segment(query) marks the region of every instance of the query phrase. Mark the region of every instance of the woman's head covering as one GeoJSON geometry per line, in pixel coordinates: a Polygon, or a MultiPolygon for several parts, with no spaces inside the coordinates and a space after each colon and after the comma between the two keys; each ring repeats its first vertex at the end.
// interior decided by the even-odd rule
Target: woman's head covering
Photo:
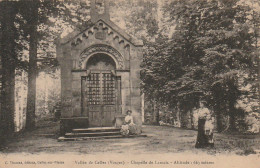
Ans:
{"type": "Polygon", "coordinates": [[[127,110],[126,113],[127,114],[131,114],[133,112],[131,110],[127,110]]]}

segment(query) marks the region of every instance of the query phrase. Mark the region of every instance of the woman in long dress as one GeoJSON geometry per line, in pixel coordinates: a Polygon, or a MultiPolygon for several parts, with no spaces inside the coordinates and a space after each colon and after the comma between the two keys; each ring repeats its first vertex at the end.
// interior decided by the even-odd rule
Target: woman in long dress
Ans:
{"type": "Polygon", "coordinates": [[[205,107],[204,102],[201,102],[200,105],[199,114],[198,112],[199,117],[198,124],[198,132],[197,139],[195,147],[197,148],[201,148],[209,146],[213,147],[214,146],[213,137],[213,133],[214,125],[209,109],[205,107]]]}

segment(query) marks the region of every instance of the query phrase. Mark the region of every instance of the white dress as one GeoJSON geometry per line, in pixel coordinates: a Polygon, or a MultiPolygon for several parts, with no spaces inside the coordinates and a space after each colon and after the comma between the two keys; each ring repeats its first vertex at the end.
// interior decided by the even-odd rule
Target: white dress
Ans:
{"type": "Polygon", "coordinates": [[[128,115],[125,117],[125,122],[130,125],[130,124],[133,125],[134,124],[133,119],[133,117],[128,115]]]}
{"type": "Polygon", "coordinates": [[[208,108],[202,107],[204,108],[199,108],[198,111],[198,117],[201,118],[206,118],[208,114],[209,116],[210,114],[210,112],[208,108]]]}
{"type": "Polygon", "coordinates": [[[213,121],[211,120],[206,120],[205,125],[205,131],[209,131],[209,133],[213,133],[214,125],[213,121]]]}
{"type": "Polygon", "coordinates": [[[136,134],[137,130],[136,126],[133,121],[133,117],[129,115],[128,114],[125,118],[125,123],[127,124],[122,125],[121,130],[121,134],[124,135],[132,134],[136,134]]]}

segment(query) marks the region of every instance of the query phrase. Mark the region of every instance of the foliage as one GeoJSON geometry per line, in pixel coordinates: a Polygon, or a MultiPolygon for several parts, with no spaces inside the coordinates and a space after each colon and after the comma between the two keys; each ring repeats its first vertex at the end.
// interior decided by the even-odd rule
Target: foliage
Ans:
{"type": "MultiPolygon", "coordinates": [[[[255,0],[232,0],[228,1],[220,0],[119,0],[110,2],[110,13],[113,21],[125,29],[130,34],[144,41],[144,56],[141,75],[142,81],[142,92],[146,94],[146,99],[153,103],[154,118],[158,118],[159,108],[166,105],[171,109],[177,109],[184,114],[197,108],[200,100],[207,100],[208,106],[216,115],[219,128],[221,131],[223,116],[229,116],[229,126],[232,130],[241,117],[243,121],[247,117],[259,117],[258,96],[259,85],[257,79],[259,71],[259,39],[260,11],[252,4],[260,4],[255,0]]],[[[12,3],[17,11],[10,23],[12,27],[14,50],[12,63],[16,69],[30,70],[30,66],[37,66],[34,70],[37,76],[41,71],[52,74],[56,71],[57,63],[54,40],[59,35],[64,36],[74,29],[81,31],[90,25],[89,18],[90,1],[49,1],[41,0],[32,2],[23,0],[12,3]],[[28,56],[32,45],[36,46],[36,63],[30,64],[28,56]],[[30,41],[33,30],[37,30],[34,42],[30,41]],[[31,11],[36,11],[37,17],[31,15],[31,11]],[[36,22],[31,22],[36,18],[36,22]]],[[[4,14],[0,17],[1,30],[6,22],[3,18],[4,14]]]]}
{"type": "MultiPolygon", "coordinates": [[[[235,107],[240,97],[247,94],[241,91],[241,86],[251,81],[255,82],[255,77],[256,73],[252,70],[254,66],[252,58],[256,50],[253,27],[249,19],[252,13],[249,6],[239,4],[238,1],[202,0],[183,1],[175,0],[170,2],[165,6],[164,10],[170,17],[168,22],[176,22],[176,27],[173,36],[162,40],[156,39],[156,42],[148,49],[144,60],[143,79],[145,92],[156,98],[159,102],[166,102],[172,106],[178,106],[182,112],[189,111],[197,107],[199,100],[206,100],[209,107],[213,110],[219,121],[222,119],[219,116],[223,113],[229,116],[230,129],[235,129],[235,122],[236,116],[240,116],[239,110],[235,107]],[[253,74],[253,78],[240,75],[242,74],[253,74]]],[[[256,93],[251,93],[251,95],[256,95],[256,93]]],[[[221,128],[220,123],[217,127],[221,128]]]]}

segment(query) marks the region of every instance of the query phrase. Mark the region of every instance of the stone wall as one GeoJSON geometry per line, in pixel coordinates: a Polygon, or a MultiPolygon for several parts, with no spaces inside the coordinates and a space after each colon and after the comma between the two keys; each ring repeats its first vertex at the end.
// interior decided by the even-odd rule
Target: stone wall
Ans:
{"type": "Polygon", "coordinates": [[[141,109],[140,80],[140,64],[142,60],[142,46],[136,46],[127,40],[104,23],[100,21],[93,27],[85,31],[78,34],[74,37],[70,37],[70,40],[60,39],[57,45],[57,55],[61,68],[61,97],[62,101],[61,110],[61,118],[84,117],[88,115],[82,112],[81,101],[81,77],[86,75],[86,71],[85,66],[89,58],[94,54],[101,53],[108,55],[116,62],[116,75],[121,81],[121,100],[117,102],[121,104],[118,110],[121,114],[117,114],[122,118],[129,109],[133,111],[134,122],[141,126],[142,123],[141,118],[141,109]],[[96,33],[102,34],[101,38],[96,33]]]}

